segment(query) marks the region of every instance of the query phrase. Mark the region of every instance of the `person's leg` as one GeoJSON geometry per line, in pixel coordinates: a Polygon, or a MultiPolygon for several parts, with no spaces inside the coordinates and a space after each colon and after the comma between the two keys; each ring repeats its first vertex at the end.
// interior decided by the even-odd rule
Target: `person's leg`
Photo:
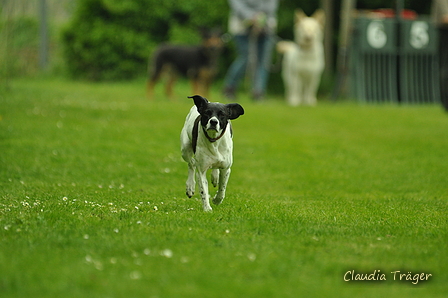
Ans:
{"type": "Polygon", "coordinates": [[[253,82],[253,91],[252,89],[254,99],[261,99],[264,95],[266,91],[267,84],[269,76],[272,56],[272,52],[274,44],[273,37],[269,35],[261,35],[258,39],[258,44],[257,67],[255,77],[255,82],[253,82]]]}
{"type": "Polygon", "coordinates": [[[248,58],[248,35],[236,35],[234,37],[237,53],[237,57],[231,65],[228,70],[224,80],[224,94],[229,97],[234,97],[234,94],[237,88],[239,83],[244,75],[247,66],[248,58]]]}

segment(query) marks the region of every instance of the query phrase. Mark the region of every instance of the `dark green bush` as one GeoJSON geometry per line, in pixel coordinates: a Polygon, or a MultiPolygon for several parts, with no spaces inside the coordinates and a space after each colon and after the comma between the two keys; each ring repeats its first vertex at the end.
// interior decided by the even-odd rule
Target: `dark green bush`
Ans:
{"type": "Polygon", "coordinates": [[[76,11],[71,22],[63,32],[64,54],[69,73],[76,78],[95,80],[105,80],[128,79],[143,75],[146,71],[148,58],[153,49],[160,43],[165,42],[188,44],[194,44],[200,41],[198,28],[202,26],[214,27],[226,25],[228,9],[226,0],[220,0],[213,3],[199,0],[179,1],[134,0],[130,1],[112,0],[80,0],[76,11]]]}

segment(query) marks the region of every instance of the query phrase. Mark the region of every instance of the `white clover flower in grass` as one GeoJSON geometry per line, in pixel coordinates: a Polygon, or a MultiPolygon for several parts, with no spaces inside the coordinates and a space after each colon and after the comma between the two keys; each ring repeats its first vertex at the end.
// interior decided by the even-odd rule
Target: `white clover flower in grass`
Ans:
{"type": "Polygon", "coordinates": [[[252,262],[256,260],[256,254],[252,253],[248,253],[247,255],[248,259],[252,262]]]}
{"type": "Polygon", "coordinates": [[[140,272],[138,271],[132,271],[130,274],[130,279],[134,280],[138,280],[141,279],[142,276],[140,272]]]}
{"type": "Polygon", "coordinates": [[[164,250],[160,252],[161,256],[163,256],[167,258],[171,258],[173,255],[173,254],[172,250],[168,249],[164,249],[164,250]]]}
{"type": "Polygon", "coordinates": [[[94,262],[94,266],[97,270],[102,271],[103,269],[103,264],[99,261],[95,260],[94,262]]]}

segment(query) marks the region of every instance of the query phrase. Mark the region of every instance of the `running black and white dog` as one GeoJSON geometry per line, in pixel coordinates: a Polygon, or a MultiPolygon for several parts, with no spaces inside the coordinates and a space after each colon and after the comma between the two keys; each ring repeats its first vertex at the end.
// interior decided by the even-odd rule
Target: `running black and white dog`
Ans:
{"type": "Polygon", "coordinates": [[[206,98],[196,95],[191,97],[194,101],[194,105],[187,116],[180,136],[181,144],[182,157],[188,164],[188,178],[186,184],[186,195],[191,198],[194,194],[195,190],[195,173],[197,173],[202,202],[204,211],[212,211],[209,200],[208,182],[206,176],[207,170],[212,169],[211,178],[212,183],[215,187],[218,186],[218,190],[213,200],[214,204],[218,205],[224,200],[228,180],[230,175],[230,170],[233,160],[233,152],[232,129],[230,121],[244,114],[244,109],[238,103],[225,104],[214,102],[209,102],[206,98]]]}

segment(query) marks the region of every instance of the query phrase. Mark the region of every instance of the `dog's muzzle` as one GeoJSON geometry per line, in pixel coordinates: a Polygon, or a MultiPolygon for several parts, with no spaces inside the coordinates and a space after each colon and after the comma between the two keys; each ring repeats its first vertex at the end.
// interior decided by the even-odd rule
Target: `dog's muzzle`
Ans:
{"type": "Polygon", "coordinates": [[[220,127],[219,128],[219,123],[218,119],[217,119],[214,117],[210,119],[207,124],[206,129],[207,131],[212,130],[216,131],[217,132],[219,131],[220,127]]]}

